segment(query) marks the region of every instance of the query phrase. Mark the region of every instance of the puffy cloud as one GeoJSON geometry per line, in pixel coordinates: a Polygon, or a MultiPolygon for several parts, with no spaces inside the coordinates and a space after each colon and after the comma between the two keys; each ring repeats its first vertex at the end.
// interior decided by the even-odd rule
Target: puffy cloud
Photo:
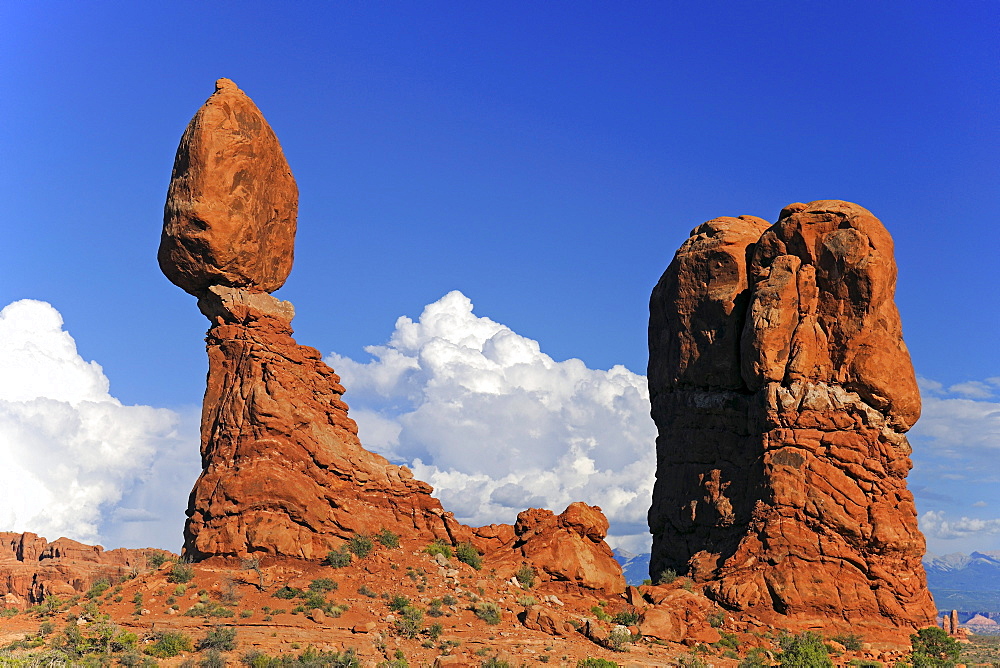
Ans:
{"type": "Polygon", "coordinates": [[[949,520],[943,511],[927,511],[918,518],[921,531],[929,537],[945,540],[964,538],[974,535],[993,534],[1000,534],[1000,519],[984,519],[970,518],[964,516],[956,520],[949,520]]]}
{"type": "MultiPolygon", "coordinates": [[[[0,500],[0,530],[34,532],[51,539],[63,536],[93,543],[114,532],[99,528],[114,523],[158,518],[157,507],[177,505],[151,498],[146,507],[112,508],[126,496],[135,494],[134,485],[181,444],[191,449],[189,420],[183,420],[173,411],[145,406],[125,406],[109,393],[109,382],[98,363],[83,361],[57,310],[45,302],[24,300],[12,303],[0,312],[0,500]]],[[[157,527],[140,535],[152,541],[158,539],[157,527]]],[[[163,520],[179,529],[180,520],[163,520]]],[[[164,470],[180,470],[167,461],[164,470]]],[[[187,489],[175,494],[183,498],[191,484],[188,480],[187,489]]],[[[180,469],[190,464],[182,455],[180,469]]]]}
{"type": "Polygon", "coordinates": [[[530,506],[545,506],[558,512],[574,500],[600,505],[612,522],[613,542],[635,550],[648,549],[649,540],[645,520],[655,468],[655,428],[650,418],[646,378],[618,365],[607,371],[590,369],[578,358],[557,362],[540,350],[539,344],[490,319],[474,315],[471,300],[456,290],[427,306],[416,323],[406,316],[399,318],[388,344],[365,348],[373,359],[361,363],[332,352],[326,360],[342,376],[364,444],[391,459],[409,463],[417,476],[435,486],[438,497],[464,521],[474,524],[513,521],[517,511],[530,506]]]}

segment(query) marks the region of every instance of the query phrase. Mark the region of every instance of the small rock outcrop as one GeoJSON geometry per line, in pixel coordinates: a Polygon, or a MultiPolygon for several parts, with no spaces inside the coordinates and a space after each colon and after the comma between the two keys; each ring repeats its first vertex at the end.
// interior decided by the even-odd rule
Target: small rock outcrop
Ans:
{"type": "Polygon", "coordinates": [[[0,532],[0,608],[22,609],[41,602],[51,595],[65,599],[87,591],[98,580],[120,581],[134,569],[146,567],[147,554],[163,551],[148,549],[118,549],[106,551],[100,546],[93,546],[62,538],[51,542],[33,533],[0,532]]]}
{"type": "Polygon", "coordinates": [[[727,608],[804,619],[830,619],[905,627],[930,625],[935,614],[921,562],[924,545],[905,478],[910,468],[910,447],[904,435],[920,415],[920,399],[894,300],[896,276],[892,239],[880,221],[860,206],[838,200],[786,206],[775,225],[750,216],[714,219],[694,229],[654,289],[650,303],[648,374],[653,416],[657,426],[657,476],[648,520],[653,534],[652,578],[669,568],[703,582],[710,597],[727,608]]]}
{"type": "Polygon", "coordinates": [[[207,337],[209,369],[201,423],[202,472],[190,496],[183,554],[195,561],[215,557],[275,556],[319,559],[354,535],[388,529],[410,539],[468,541],[484,551],[498,551],[497,564],[530,562],[544,578],[595,589],[620,591],[624,586],[621,570],[603,539],[609,524],[599,508],[574,503],[558,518],[546,510],[529,526],[493,525],[476,529],[460,524],[431,494],[432,486],[415,479],[407,467],[396,465],[362,447],[355,422],[349,416],[339,378],[315,349],[297,344],[292,337],[293,306],[268,294],[282,285],[292,265],[297,190],[277,140],[253,102],[228,79],[220,79],[215,92],[193,118],[179,145],[167,198],[159,262],[168,279],[199,298],[199,309],[212,322],[207,337]]]}

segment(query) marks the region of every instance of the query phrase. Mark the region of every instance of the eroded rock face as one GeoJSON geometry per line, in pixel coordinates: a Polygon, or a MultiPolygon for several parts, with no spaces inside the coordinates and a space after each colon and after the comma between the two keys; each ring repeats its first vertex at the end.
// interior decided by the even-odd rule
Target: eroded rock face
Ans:
{"type": "Polygon", "coordinates": [[[223,79],[182,137],[167,200],[160,264],[169,279],[199,297],[199,308],[212,324],[207,336],[209,371],[201,425],[202,472],[190,496],[183,554],[197,561],[213,557],[275,556],[320,559],[354,535],[388,529],[409,539],[470,541],[501,569],[514,570],[522,563],[531,563],[541,578],[609,592],[625,588],[621,570],[604,540],[609,524],[599,508],[574,503],[561,515],[539,510],[527,511],[539,521],[473,528],[458,523],[431,494],[432,486],[415,479],[407,467],[395,465],[362,447],[355,422],[349,418],[339,378],[314,349],[298,345],[292,337],[293,306],[266,294],[280,286],[291,268],[296,188],[275,137],[252,102],[230,81],[223,79]]]}
{"type": "Polygon", "coordinates": [[[649,519],[654,537],[651,576],[671,568],[707,584],[713,599],[733,610],[768,610],[790,617],[828,619],[924,627],[933,621],[934,611],[920,559],[925,547],[905,478],[911,466],[905,433],[919,416],[920,399],[893,298],[896,278],[892,239],[879,220],[860,206],[835,200],[787,206],[773,227],[751,217],[717,219],[694,229],[657,285],[651,298],[649,378],[653,418],[657,425],[657,477],[649,519]]]}
{"type": "Polygon", "coordinates": [[[101,578],[119,582],[135,568],[145,567],[147,554],[161,550],[121,548],[105,552],[101,546],[93,546],[62,538],[51,542],[33,533],[0,532],[0,607],[22,609],[41,602],[50,595],[65,599],[85,592],[101,578]]]}
{"type": "Polygon", "coordinates": [[[171,281],[193,295],[200,296],[212,285],[242,287],[252,291],[272,292],[282,286],[292,267],[298,193],[296,184],[275,134],[253,101],[229,79],[218,79],[215,92],[198,111],[183,134],[176,156],[164,212],[164,223],[158,255],[160,268],[171,281]]]}
{"type": "Polygon", "coordinates": [[[384,527],[403,534],[450,539],[448,525],[458,525],[431,495],[432,487],[413,478],[410,471],[364,449],[358,439],[356,422],[349,418],[338,376],[322,361],[318,350],[298,345],[291,336],[292,305],[265,294],[254,294],[242,289],[215,286],[198,303],[213,324],[207,335],[209,371],[201,425],[203,471],[190,497],[184,552],[196,560],[212,556],[278,555],[317,559],[356,533],[373,533],[384,527]]]}

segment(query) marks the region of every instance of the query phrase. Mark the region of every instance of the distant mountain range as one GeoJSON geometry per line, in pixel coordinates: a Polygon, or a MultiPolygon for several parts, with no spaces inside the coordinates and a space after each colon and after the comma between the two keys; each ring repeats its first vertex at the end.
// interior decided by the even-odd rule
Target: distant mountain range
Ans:
{"type": "Polygon", "coordinates": [[[961,553],[955,553],[942,556],[926,555],[923,561],[927,575],[929,587],[939,610],[957,610],[970,613],[975,612],[989,613],[992,618],[1000,617],[1000,551],[975,551],[968,555],[961,553]]]}
{"type": "MultiPolygon", "coordinates": [[[[1000,551],[976,551],[969,554],[955,553],[942,556],[926,555],[923,561],[927,575],[929,586],[939,610],[952,609],[973,612],[991,612],[1000,616],[1000,551]]],[[[649,577],[650,554],[636,554],[623,550],[616,549],[613,554],[621,566],[626,580],[630,584],[637,585],[649,577]]]]}
{"type": "Polygon", "coordinates": [[[615,558],[622,567],[624,576],[628,584],[633,585],[640,585],[644,580],[649,578],[650,553],[638,554],[634,554],[625,550],[615,549],[613,552],[615,558]]]}

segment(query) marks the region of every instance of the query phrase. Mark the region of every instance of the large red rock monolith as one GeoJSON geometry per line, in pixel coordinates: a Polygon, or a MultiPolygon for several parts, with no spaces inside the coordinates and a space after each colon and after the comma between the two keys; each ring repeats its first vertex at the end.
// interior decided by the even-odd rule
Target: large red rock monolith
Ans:
{"type": "Polygon", "coordinates": [[[653,541],[651,576],[670,568],[705,584],[708,594],[726,608],[807,620],[836,619],[865,624],[916,627],[932,624],[935,613],[920,560],[925,546],[905,478],[911,467],[910,447],[904,434],[919,416],[920,400],[894,300],[896,276],[892,239],[880,221],[860,206],[838,200],[786,206],[774,226],[752,217],[714,219],[694,229],[658,283],[651,296],[649,380],[653,418],[657,425],[657,475],[649,518],[653,541]]]}

